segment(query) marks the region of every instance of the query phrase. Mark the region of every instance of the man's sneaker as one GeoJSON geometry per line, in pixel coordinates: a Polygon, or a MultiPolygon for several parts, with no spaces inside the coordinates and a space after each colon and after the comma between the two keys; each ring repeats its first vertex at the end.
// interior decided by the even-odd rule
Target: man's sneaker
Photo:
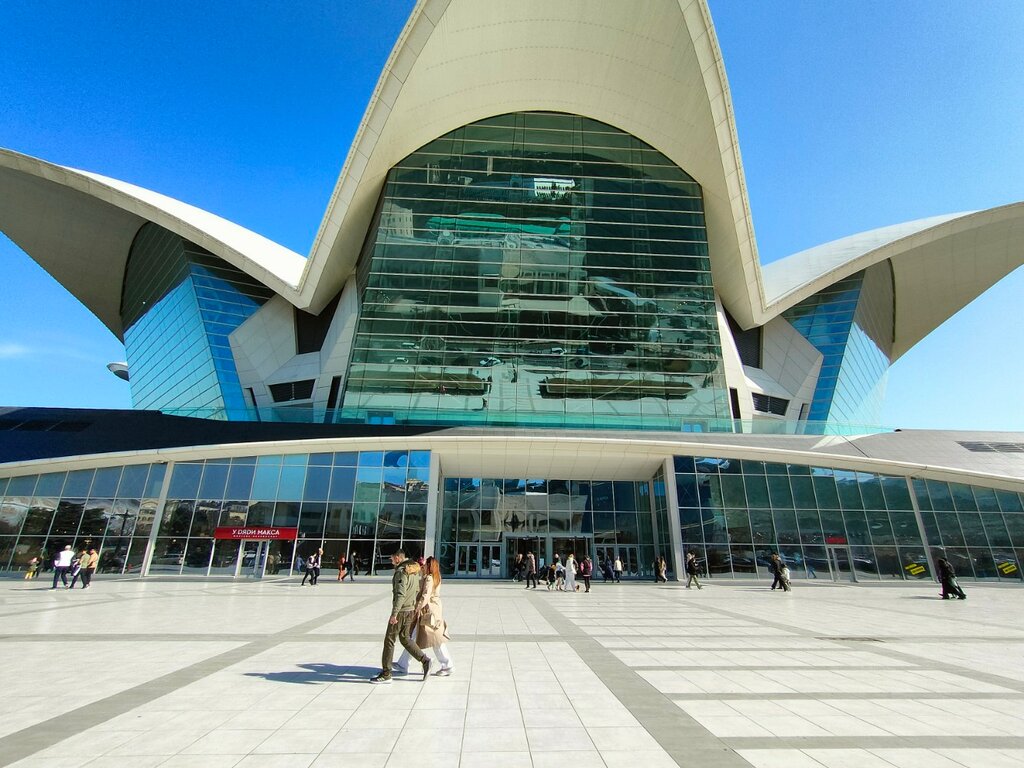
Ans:
{"type": "Polygon", "coordinates": [[[428,675],[431,666],[431,662],[429,657],[422,662],[422,680],[425,681],[428,675]]]}
{"type": "Polygon", "coordinates": [[[384,684],[391,684],[392,680],[391,676],[387,676],[382,672],[369,680],[370,683],[379,685],[384,684]]]}
{"type": "Polygon", "coordinates": [[[443,677],[452,675],[453,670],[450,668],[445,668],[443,667],[435,673],[434,672],[434,676],[443,677]]]}

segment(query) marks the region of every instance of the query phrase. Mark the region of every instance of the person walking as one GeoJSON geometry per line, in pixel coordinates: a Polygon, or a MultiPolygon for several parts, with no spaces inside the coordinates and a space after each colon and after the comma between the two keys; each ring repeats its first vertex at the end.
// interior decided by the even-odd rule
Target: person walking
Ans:
{"type": "Polygon", "coordinates": [[[593,570],[593,563],[589,555],[585,557],[580,566],[580,574],[583,579],[585,587],[585,592],[589,593],[591,588],[591,581],[593,570]]]}
{"type": "Polygon", "coordinates": [[[535,555],[531,551],[527,553],[526,560],[526,578],[527,584],[526,589],[530,589],[532,584],[534,589],[538,587],[537,566],[535,555]]]}
{"type": "MultiPolygon", "coordinates": [[[[450,639],[447,632],[447,625],[443,618],[443,609],[440,596],[441,578],[439,563],[434,557],[428,557],[424,564],[420,590],[415,609],[417,620],[414,639],[416,646],[423,650],[431,647],[441,667],[434,676],[450,676],[453,671],[451,658],[445,642],[450,639]]],[[[395,672],[403,675],[407,674],[410,657],[408,650],[404,650],[401,656],[394,666],[395,672]]]]}
{"type": "Polygon", "coordinates": [[[659,556],[656,560],[655,566],[656,578],[656,583],[667,583],[667,562],[663,556],[659,556]]]}
{"type": "Polygon", "coordinates": [[[790,587],[783,578],[783,568],[785,564],[777,553],[772,553],[769,558],[769,562],[768,567],[769,571],[773,576],[773,582],[770,589],[774,591],[778,585],[785,592],[790,591],[790,587]]]}
{"type": "Polygon", "coordinates": [[[347,570],[347,562],[346,557],[343,552],[339,557],[338,564],[338,570],[337,581],[342,582],[346,576],[347,570]]]}
{"type": "Polygon", "coordinates": [[[940,583],[942,587],[941,599],[949,599],[952,597],[962,600],[967,600],[966,595],[960,586],[956,576],[955,570],[952,564],[944,558],[938,558],[936,561],[940,583]]]}
{"type": "Polygon", "coordinates": [[[576,582],[577,567],[574,554],[570,553],[567,557],[564,568],[564,592],[574,592],[578,590],[576,582]]]}
{"type": "Polygon", "coordinates": [[[566,574],[565,564],[561,561],[560,556],[556,554],[555,557],[555,585],[556,591],[563,591],[565,582],[566,574]]]}
{"type": "Polygon", "coordinates": [[[699,591],[702,587],[698,579],[699,569],[697,559],[695,553],[691,551],[687,553],[685,569],[687,575],[686,588],[690,589],[692,584],[695,584],[699,591]]]}
{"type": "Polygon", "coordinates": [[[548,565],[546,572],[546,586],[548,590],[551,590],[553,586],[555,586],[558,575],[558,568],[559,564],[557,554],[554,561],[548,565]]]}
{"type": "Polygon", "coordinates": [[[304,567],[304,575],[300,586],[304,586],[308,577],[311,586],[316,584],[316,574],[319,568],[319,553],[322,553],[322,549],[317,552],[312,554],[305,560],[304,567]]]}
{"type": "Polygon", "coordinates": [[[99,555],[94,547],[89,547],[87,558],[82,568],[81,574],[83,582],[83,588],[89,588],[91,585],[92,578],[96,571],[98,564],[99,555]]]}
{"type": "Polygon", "coordinates": [[[357,575],[358,567],[358,561],[356,553],[354,551],[350,553],[348,560],[348,580],[354,582],[354,576],[357,575]]]}
{"type": "Polygon", "coordinates": [[[53,583],[51,589],[56,589],[59,578],[64,586],[68,587],[67,575],[72,566],[74,555],[71,545],[66,545],[62,551],[54,558],[54,572],[53,583]]]}
{"type": "Polygon", "coordinates": [[[616,583],[621,583],[621,578],[623,571],[623,565],[620,558],[617,554],[613,562],[613,572],[614,578],[616,583]]]}
{"type": "MultiPolygon", "coordinates": [[[[88,555],[85,549],[82,548],[72,563],[71,572],[72,578],[70,588],[73,589],[79,578],[82,572],[82,570],[88,562],[88,555]]],[[[83,588],[86,586],[83,578],[83,588]]]]}
{"type": "Polygon", "coordinates": [[[512,578],[513,582],[517,582],[521,581],[524,567],[524,559],[522,553],[517,553],[512,568],[512,578]]]}
{"type": "Polygon", "coordinates": [[[611,559],[606,556],[602,564],[602,575],[605,583],[614,580],[614,574],[611,559]]]}
{"type": "Polygon", "coordinates": [[[23,580],[31,580],[35,578],[38,572],[39,567],[41,560],[37,557],[33,557],[28,563],[26,572],[23,580]]]}
{"type": "Polygon", "coordinates": [[[393,568],[392,591],[392,606],[383,644],[381,672],[369,681],[374,684],[390,684],[392,680],[392,670],[395,642],[398,641],[422,666],[422,679],[426,680],[431,664],[429,659],[412,640],[411,635],[415,622],[415,607],[419,592],[421,568],[417,563],[407,559],[403,550],[399,549],[390,557],[393,568]]]}

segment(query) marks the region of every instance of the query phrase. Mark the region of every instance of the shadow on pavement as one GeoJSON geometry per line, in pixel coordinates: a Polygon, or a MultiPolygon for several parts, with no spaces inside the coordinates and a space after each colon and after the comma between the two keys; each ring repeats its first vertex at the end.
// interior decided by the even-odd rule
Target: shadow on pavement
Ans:
{"type": "Polygon", "coordinates": [[[259,677],[272,682],[289,683],[305,685],[338,682],[368,680],[380,671],[379,667],[349,666],[341,666],[330,664],[311,663],[298,665],[301,669],[282,672],[246,672],[246,676],[259,677]]]}

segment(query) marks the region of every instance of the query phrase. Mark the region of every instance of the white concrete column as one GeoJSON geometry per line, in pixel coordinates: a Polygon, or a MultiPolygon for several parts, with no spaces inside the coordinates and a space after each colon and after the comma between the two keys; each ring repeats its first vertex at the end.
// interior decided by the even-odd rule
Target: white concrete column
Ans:
{"type": "Polygon", "coordinates": [[[672,545],[671,548],[676,581],[682,580],[684,571],[684,561],[682,549],[681,532],[679,517],[678,498],[675,480],[674,458],[670,456],[663,461],[663,472],[665,476],[665,489],[668,508],[668,522],[672,545]]]}
{"type": "Polygon", "coordinates": [[[424,549],[424,557],[431,556],[438,557],[436,537],[442,509],[440,501],[443,490],[441,486],[440,458],[437,452],[433,450],[430,452],[429,475],[429,489],[426,516],[426,525],[424,549]]]}
{"type": "Polygon", "coordinates": [[[140,577],[148,576],[155,547],[155,543],[164,512],[172,474],[175,462],[165,462],[165,472],[154,516],[153,524],[147,545],[147,549],[140,572],[140,577]]]}

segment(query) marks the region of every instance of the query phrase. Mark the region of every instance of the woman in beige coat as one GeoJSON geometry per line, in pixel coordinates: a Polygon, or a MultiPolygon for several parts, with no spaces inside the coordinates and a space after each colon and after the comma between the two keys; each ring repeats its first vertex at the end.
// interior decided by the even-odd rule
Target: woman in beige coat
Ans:
{"type": "MultiPolygon", "coordinates": [[[[435,676],[447,676],[453,673],[452,661],[445,642],[449,639],[447,632],[447,625],[443,618],[443,610],[440,596],[441,578],[439,563],[434,557],[428,557],[424,564],[420,591],[416,606],[418,620],[414,640],[421,649],[432,649],[441,666],[435,676]]],[[[394,666],[396,673],[404,674],[408,673],[409,655],[406,651],[394,666]]]]}

